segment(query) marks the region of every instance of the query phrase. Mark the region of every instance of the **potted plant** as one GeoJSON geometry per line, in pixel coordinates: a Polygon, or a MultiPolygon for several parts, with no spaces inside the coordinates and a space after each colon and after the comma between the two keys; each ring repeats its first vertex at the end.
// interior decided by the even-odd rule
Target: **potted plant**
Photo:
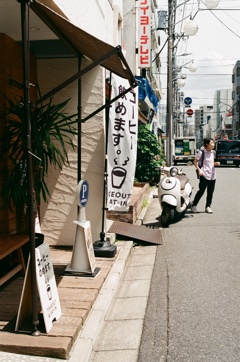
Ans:
{"type": "MultiPolygon", "coordinates": [[[[31,135],[32,143],[31,147],[33,170],[33,186],[37,205],[39,206],[42,198],[45,203],[50,195],[46,181],[49,169],[49,164],[61,170],[63,166],[68,163],[68,152],[67,147],[75,148],[72,136],[77,135],[76,120],[77,114],[69,115],[64,111],[70,99],[68,99],[56,105],[51,98],[48,103],[44,103],[37,107],[30,103],[31,125],[31,135]]],[[[13,206],[18,210],[26,209],[28,201],[27,166],[28,149],[27,144],[27,121],[24,110],[24,105],[21,98],[12,100],[6,97],[6,111],[0,117],[0,122],[4,120],[4,127],[0,141],[0,159],[8,160],[1,169],[0,174],[0,178],[2,183],[1,194],[2,203],[0,206],[3,209],[9,209],[13,212],[13,206]]]]}

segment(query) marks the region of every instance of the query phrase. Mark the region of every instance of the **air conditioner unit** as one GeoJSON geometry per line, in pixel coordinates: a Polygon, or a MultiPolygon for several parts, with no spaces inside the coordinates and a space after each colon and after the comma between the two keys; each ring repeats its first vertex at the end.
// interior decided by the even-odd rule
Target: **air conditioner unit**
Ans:
{"type": "Polygon", "coordinates": [[[158,23],[157,30],[167,30],[168,25],[167,22],[167,11],[159,11],[157,12],[158,16],[158,23]]]}

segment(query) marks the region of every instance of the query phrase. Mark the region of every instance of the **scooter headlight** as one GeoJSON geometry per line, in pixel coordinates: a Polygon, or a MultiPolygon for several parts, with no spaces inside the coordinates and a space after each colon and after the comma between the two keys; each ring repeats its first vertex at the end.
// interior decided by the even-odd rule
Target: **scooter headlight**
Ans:
{"type": "Polygon", "coordinates": [[[178,174],[178,168],[176,167],[172,167],[170,171],[170,175],[173,177],[176,177],[178,174]]]}

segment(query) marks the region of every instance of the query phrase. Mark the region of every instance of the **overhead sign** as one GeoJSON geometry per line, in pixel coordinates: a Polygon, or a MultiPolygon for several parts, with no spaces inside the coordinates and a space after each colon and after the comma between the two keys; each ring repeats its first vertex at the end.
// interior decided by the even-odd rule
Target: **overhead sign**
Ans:
{"type": "Polygon", "coordinates": [[[192,116],[194,112],[193,111],[192,109],[188,109],[186,112],[186,113],[188,116],[192,116]]]}
{"type": "Polygon", "coordinates": [[[186,97],[184,100],[184,104],[188,106],[191,105],[192,101],[193,100],[189,97],[186,97]]]}
{"type": "Polygon", "coordinates": [[[151,67],[151,0],[140,0],[139,2],[138,15],[138,32],[139,36],[138,41],[138,67],[141,68],[147,68],[151,67]]]}

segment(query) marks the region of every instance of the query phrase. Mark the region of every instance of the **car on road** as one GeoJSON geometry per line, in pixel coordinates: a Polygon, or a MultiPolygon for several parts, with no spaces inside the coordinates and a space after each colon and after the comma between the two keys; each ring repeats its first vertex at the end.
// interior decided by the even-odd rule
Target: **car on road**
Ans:
{"type": "Polygon", "coordinates": [[[217,140],[216,143],[215,149],[216,153],[216,161],[221,163],[219,164],[221,165],[234,165],[238,167],[240,164],[240,140],[217,140]]]}

